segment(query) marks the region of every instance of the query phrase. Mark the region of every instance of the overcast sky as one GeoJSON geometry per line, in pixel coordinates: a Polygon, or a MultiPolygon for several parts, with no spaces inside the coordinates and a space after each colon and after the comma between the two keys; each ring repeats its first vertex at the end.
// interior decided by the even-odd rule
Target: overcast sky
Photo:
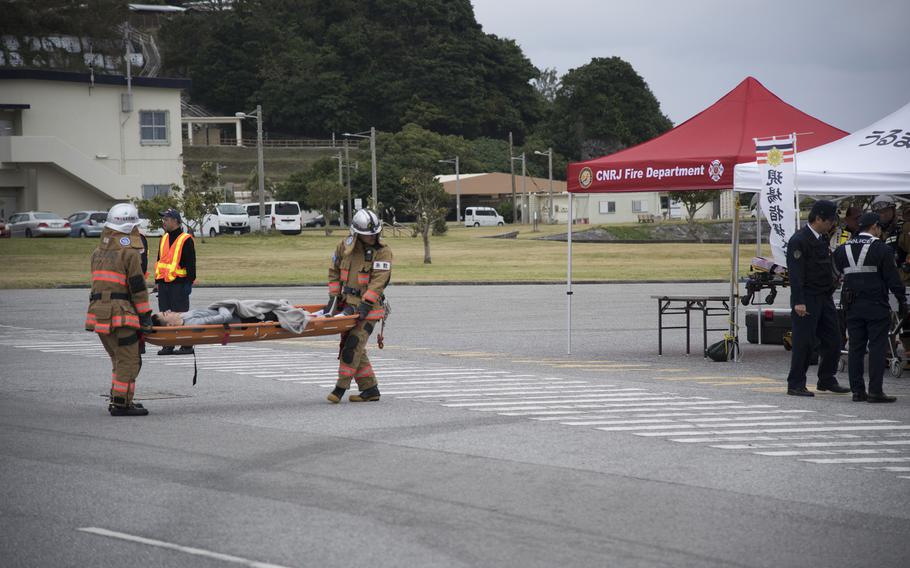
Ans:
{"type": "Polygon", "coordinates": [[[674,124],[679,124],[717,100],[747,76],[753,76],[788,103],[835,126],[851,132],[869,124],[910,102],[910,0],[674,0],[561,0],[553,2],[529,2],[525,0],[473,0],[476,18],[486,32],[516,40],[532,63],[539,68],[555,67],[559,75],[589,62],[594,57],[618,56],[631,63],[649,86],[674,124]]]}

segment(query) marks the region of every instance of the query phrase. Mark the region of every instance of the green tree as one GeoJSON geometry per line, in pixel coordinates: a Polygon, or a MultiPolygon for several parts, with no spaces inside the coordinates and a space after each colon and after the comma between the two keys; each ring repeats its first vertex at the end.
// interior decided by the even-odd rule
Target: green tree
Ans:
{"type": "Polygon", "coordinates": [[[179,210],[180,206],[182,189],[179,186],[173,185],[170,192],[166,194],[160,194],[148,199],[138,198],[133,198],[130,200],[137,208],[140,218],[149,220],[149,229],[155,230],[163,228],[160,212],[171,208],[179,210]]]}
{"type": "Polygon", "coordinates": [[[695,216],[706,204],[711,202],[720,195],[720,191],[716,190],[703,190],[699,191],[675,191],[670,194],[671,199],[674,199],[682,203],[686,210],[688,229],[691,236],[702,242],[703,239],[695,222],[695,216]]]}
{"type": "Polygon", "coordinates": [[[335,221],[339,218],[339,212],[338,208],[339,204],[346,196],[346,188],[334,180],[326,178],[321,178],[308,183],[306,192],[307,200],[311,207],[323,215],[326,222],[324,227],[326,236],[331,235],[331,223],[335,221]]]}
{"type": "Polygon", "coordinates": [[[448,209],[448,196],[439,182],[434,178],[433,174],[418,170],[411,170],[401,180],[407,199],[406,212],[416,217],[415,230],[422,237],[424,248],[424,264],[431,264],[430,241],[430,233],[435,223],[444,218],[448,209]]]}
{"type": "Polygon", "coordinates": [[[652,139],[672,128],[672,122],[661,112],[659,103],[645,82],[629,63],[617,57],[605,58],[594,58],[591,62],[564,75],[556,94],[550,119],[546,129],[556,148],[561,154],[577,159],[587,159],[613,153],[626,147],[652,139]]]}
{"type": "Polygon", "coordinates": [[[203,242],[205,242],[204,223],[205,216],[214,212],[217,204],[223,200],[223,193],[218,189],[221,184],[221,179],[215,164],[211,162],[204,162],[201,166],[199,175],[194,175],[187,171],[183,174],[184,186],[179,203],[181,212],[188,227],[193,231],[199,230],[203,242]]]}

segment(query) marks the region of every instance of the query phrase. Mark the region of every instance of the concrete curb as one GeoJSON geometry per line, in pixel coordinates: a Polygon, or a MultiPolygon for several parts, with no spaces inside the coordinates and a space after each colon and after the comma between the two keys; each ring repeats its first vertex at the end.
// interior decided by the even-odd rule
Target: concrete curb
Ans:
{"type": "MultiPolygon", "coordinates": [[[[395,281],[394,286],[510,286],[521,285],[566,285],[565,281],[475,281],[471,282],[455,281],[405,282],[395,281]]],[[[687,280],[573,280],[572,285],[649,284],[663,284],[668,283],[683,284],[725,283],[729,280],[721,279],[691,279],[687,280]]],[[[194,285],[194,288],[275,288],[300,287],[323,287],[327,284],[323,282],[314,283],[307,282],[303,283],[245,284],[214,284],[194,285]]],[[[59,285],[49,288],[24,288],[27,289],[91,289],[86,285],[59,285]]]]}

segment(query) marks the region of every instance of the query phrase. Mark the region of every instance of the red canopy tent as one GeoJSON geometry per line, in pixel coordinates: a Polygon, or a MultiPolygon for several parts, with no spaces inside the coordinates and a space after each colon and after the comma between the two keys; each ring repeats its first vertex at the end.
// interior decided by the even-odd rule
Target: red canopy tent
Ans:
{"type": "MultiPolygon", "coordinates": [[[[755,161],[755,147],[753,139],[798,133],[799,151],[806,150],[843,138],[847,133],[815,118],[786,103],[752,77],[748,77],[732,90],[709,107],[661,136],[633,147],[597,159],[569,164],[567,173],[568,205],[567,328],[568,353],[571,353],[572,254],[573,193],[593,193],[732,189],[735,164],[755,161]]],[[[738,254],[734,245],[731,281],[731,305],[735,306],[735,283],[738,254]]],[[[738,228],[735,222],[734,239],[738,241],[738,228]]]]}
{"type": "Polygon", "coordinates": [[[847,133],[823,122],[786,103],[752,77],[747,77],[731,91],[705,110],[657,138],[601,158],[568,164],[568,191],[574,193],[703,190],[732,188],[733,172],[735,164],[755,161],[754,138],[799,133],[799,151],[806,150],[841,138],[847,133]]]}

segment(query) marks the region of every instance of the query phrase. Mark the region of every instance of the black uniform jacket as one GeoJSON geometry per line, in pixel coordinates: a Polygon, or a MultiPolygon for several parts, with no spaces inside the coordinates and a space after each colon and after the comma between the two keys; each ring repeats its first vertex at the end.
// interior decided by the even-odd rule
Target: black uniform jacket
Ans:
{"type": "Polygon", "coordinates": [[[807,295],[831,294],[836,289],[836,283],[829,242],[824,234],[821,239],[817,238],[807,224],[794,234],[789,241],[787,251],[787,266],[789,274],[791,293],[791,307],[806,303],[805,299],[807,295]]]}
{"type": "Polygon", "coordinates": [[[906,302],[906,295],[904,286],[900,279],[896,266],[892,249],[882,241],[866,233],[861,233],[836,249],[834,259],[837,270],[844,275],[844,289],[852,292],[854,303],[874,304],[888,308],[888,290],[892,292],[901,304],[906,302]]]}

